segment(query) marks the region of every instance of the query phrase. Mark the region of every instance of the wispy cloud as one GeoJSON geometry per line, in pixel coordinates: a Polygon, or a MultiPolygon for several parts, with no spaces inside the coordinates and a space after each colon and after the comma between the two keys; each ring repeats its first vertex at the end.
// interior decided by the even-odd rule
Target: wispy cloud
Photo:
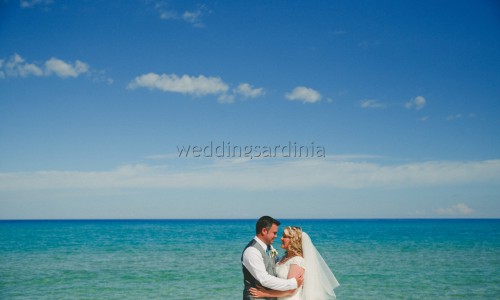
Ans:
{"type": "MultiPolygon", "coordinates": [[[[374,99],[366,99],[360,101],[360,107],[364,109],[377,109],[395,107],[401,107],[401,103],[395,104],[390,104],[384,103],[374,99]]],[[[427,102],[424,96],[418,96],[411,99],[404,103],[404,108],[412,110],[421,110],[426,106],[427,102]]],[[[426,121],[430,118],[426,116],[419,118],[420,121],[426,121]]]]}
{"type": "Polygon", "coordinates": [[[414,98],[405,103],[405,107],[408,109],[411,109],[420,110],[425,107],[426,103],[426,99],[422,96],[418,96],[414,98]]]}
{"type": "Polygon", "coordinates": [[[206,76],[202,75],[194,76],[186,75],[178,76],[175,74],[164,74],[148,73],[137,77],[128,84],[128,89],[147,88],[152,90],[155,89],[166,92],[179,93],[199,97],[199,96],[214,95],[218,96],[219,103],[233,103],[238,95],[247,98],[253,98],[261,96],[265,94],[264,88],[255,88],[247,83],[242,83],[236,88],[230,91],[230,85],[224,82],[220,77],[206,76]]]}
{"type": "Polygon", "coordinates": [[[386,106],[386,105],[382,103],[377,100],[368,99],[366,100],[362,100],[360,103],[361,107],[364,108],[385,108],[386,106]]]}
{"type": "Polygon", "coordinates": [[[306,103],[315,103],[321,100],[322,97],[320,93],[314,89],[302,86],[300,86],[295,88],[290,92],[285,94],[285,98],[291,101],[300,101],[306,103]]]}
{"type": "Polygon", "coordinates": [[[145,159],[152,160],[161,160],[177,158],[179,157],[179,155],[175,153],[168,153],[164,154],[155,154],[146,156],[145,159]]]}
{"type": "Polygon", "coordinates": [[[456,115],[451,115],[446,118],[447,121],[450,121],[460,119],[463,117],[462,114],[454,114],[456,115]]]}
{"type": "Polygon", "coordinates": [[[346,34],[346,31],[342,30],[336,30],[330,33],[337,36],[339,35],[343,35],[346,34]]]}
{"type": "Polygon", "coordinates": [[[61,78],[67,78],[69,77],[76,78],[84,74],[88,75],[98,81],[102,81],[104,80],[111,84],[111,79],[106,77],[102,71],[97,71],[91,70],[89,65],[83,61],[77,60],[74,62],[69,62],[53,57],[42,63],[29,63],[22,57],[16,53],[6,60],[4,59],[0,60],[0,78],[4,79],[8,77],[18,77],[25,78],[31,76],[39,77],[56,75],[61,78]]]}
{"type": "Polygon", "coordinates": [[[450,115],[446,118],[447,121],[451,121],[458,120],[464,118],[474,118],[477,116],[473,113],[470,113],[466,115],[460,114],[462,113],[456,113],[458,114],[450,115]]]}
{"type": "Polygon", "coordinates": [[[204,5],[200,5],[196,10],[192,11],[185,11],[182,15],[182,20],[183,20],[191,24],[196,27],[205,27],[205,25],[203,22],[202,17],[203,17],[211,12],[204,5]]]}
{"type": "Polygon", "coordinates": [[[160,1],[155,3],[155,8],[159,13],[161,19],[168,20],[172,20],[183,21],[188,23],[195,27],[201,28],[206,27],[204,23],[203,18],[212,12],[204,5],[198,5],[195,9],[191,10],[187,10],[182,13],[174,9],[170,8],[168,4],[164,1],[160,1]]]}
{"type": "Polygon", "coordinates": [[[237,88],[233,90],[235,95],[241,95],[246,98],[254,98],[262,96],[266,93],[265,92],[263,88],[255,88],[250,85],[251,84],[245,83],[241,83],[237,88]]]}
{"type": "MultiPolygon", "coordinates": [[[[201,163],[185,164],[180,169],[173,164],[168,166],[162,165],[153,166],[145,165],[126,165],[110,171],[80,172],[58,171],[45,171],[21,173],[0,173],[0,191],[60,189],[113,189],[154,188],[167,189],[171,188],[208,189],[226,188],[244,190],[305,190],[313,188],[355,189],[376,188],[398,188],[457,185],[476,183],[494,184],[500,182],[500,160],[464,162],[429,162],[392,165],[382,165],[374,163],[325,159],[279,160],[267,161],[218,159],[220,160],[205,160],[201,163]]],[[[440,213],[455,212],[464,213],[470,211],[464,204],[435,211],[440,213]]]]}
{"type": "Polygon", "coordinates": [[[460,203],[447,208],[439,208],[434,211],[436,213],[440,215],[469,215],[474,213],[475,211],[463,203],[460,203]]]}

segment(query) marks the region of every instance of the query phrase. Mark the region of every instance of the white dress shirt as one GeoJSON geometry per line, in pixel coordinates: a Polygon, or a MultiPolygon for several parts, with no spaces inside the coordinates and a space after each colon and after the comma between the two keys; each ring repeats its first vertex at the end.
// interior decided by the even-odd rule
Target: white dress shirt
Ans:
{"type": "MultiPolygon", "coordinates": [[[[287,279],[283,279],[276,277],[272,275],[267,272],[265,267],[264,260],[260,251],[254,247],[249,247],[244,251],[243,256],[242,263],[257,281],[258,281],[265,287],[273,290],[284,291],[298,288],[297,287],[297,282],[295,278],[287,279]]],[[[264,250],[268,248],[266,244],[256,237],[253,238],[262,246],[264,250]]]]}

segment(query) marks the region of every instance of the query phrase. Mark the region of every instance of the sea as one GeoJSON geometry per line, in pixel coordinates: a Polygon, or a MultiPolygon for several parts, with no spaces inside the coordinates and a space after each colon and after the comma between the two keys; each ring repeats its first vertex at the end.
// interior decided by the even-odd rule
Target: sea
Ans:
{"type": "MultiPolygon", "coordinates": [[[[243,278],[240,261],[242,250],[255,233],[255,220],[76,220],[38,221],[0,221],[0,299],[242,299],[243,278]]],[[[293,225],[303,227],[341,284],[335,291],[338,299],[500,299],[500,220],[496,219],[354,220],[297,220],[281,219],[280,234],[284,226],[293,225]]],[[[273,246],[285,253],[279,248],[280,242],[277,238],[273,246]]]]}

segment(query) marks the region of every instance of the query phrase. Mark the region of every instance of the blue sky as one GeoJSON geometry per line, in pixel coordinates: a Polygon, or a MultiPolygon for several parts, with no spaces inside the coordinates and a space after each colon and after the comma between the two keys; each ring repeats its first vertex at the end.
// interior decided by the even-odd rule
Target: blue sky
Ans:
{"type": "Polygon", "coordinates": [[[500,6],[494,1],[267,1],[119,1],[3,0],[0,5],[0,218],[254,218],[267,213],[279,218],[467,218],[500,217],[500,75],[500,6]],[[217,157],[215,149],[227,145],[243,148],[242,154],[217,157]],[[207,151],[179,158],[179,149],[196,146],[207,151]],[[313,148],[307,155],[290,155],[289,146],[313,148]],[[317,150],[325,155],[310,157],[317,150]]]}

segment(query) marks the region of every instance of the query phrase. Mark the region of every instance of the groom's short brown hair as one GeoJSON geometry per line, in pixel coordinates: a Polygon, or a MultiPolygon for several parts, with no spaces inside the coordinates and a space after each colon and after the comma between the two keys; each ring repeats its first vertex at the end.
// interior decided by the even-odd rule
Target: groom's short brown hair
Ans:
{"type": "Polygon", "coordinates": [[[269,216],[263,216],[257,221],[256,226],[256,232],[257,236],[260,232],[261,234],[262,229],[265,228],[269,231],[273,224],[276,224],[278,227],[280,224],[281,223],[277,220],[269,216]]]}

